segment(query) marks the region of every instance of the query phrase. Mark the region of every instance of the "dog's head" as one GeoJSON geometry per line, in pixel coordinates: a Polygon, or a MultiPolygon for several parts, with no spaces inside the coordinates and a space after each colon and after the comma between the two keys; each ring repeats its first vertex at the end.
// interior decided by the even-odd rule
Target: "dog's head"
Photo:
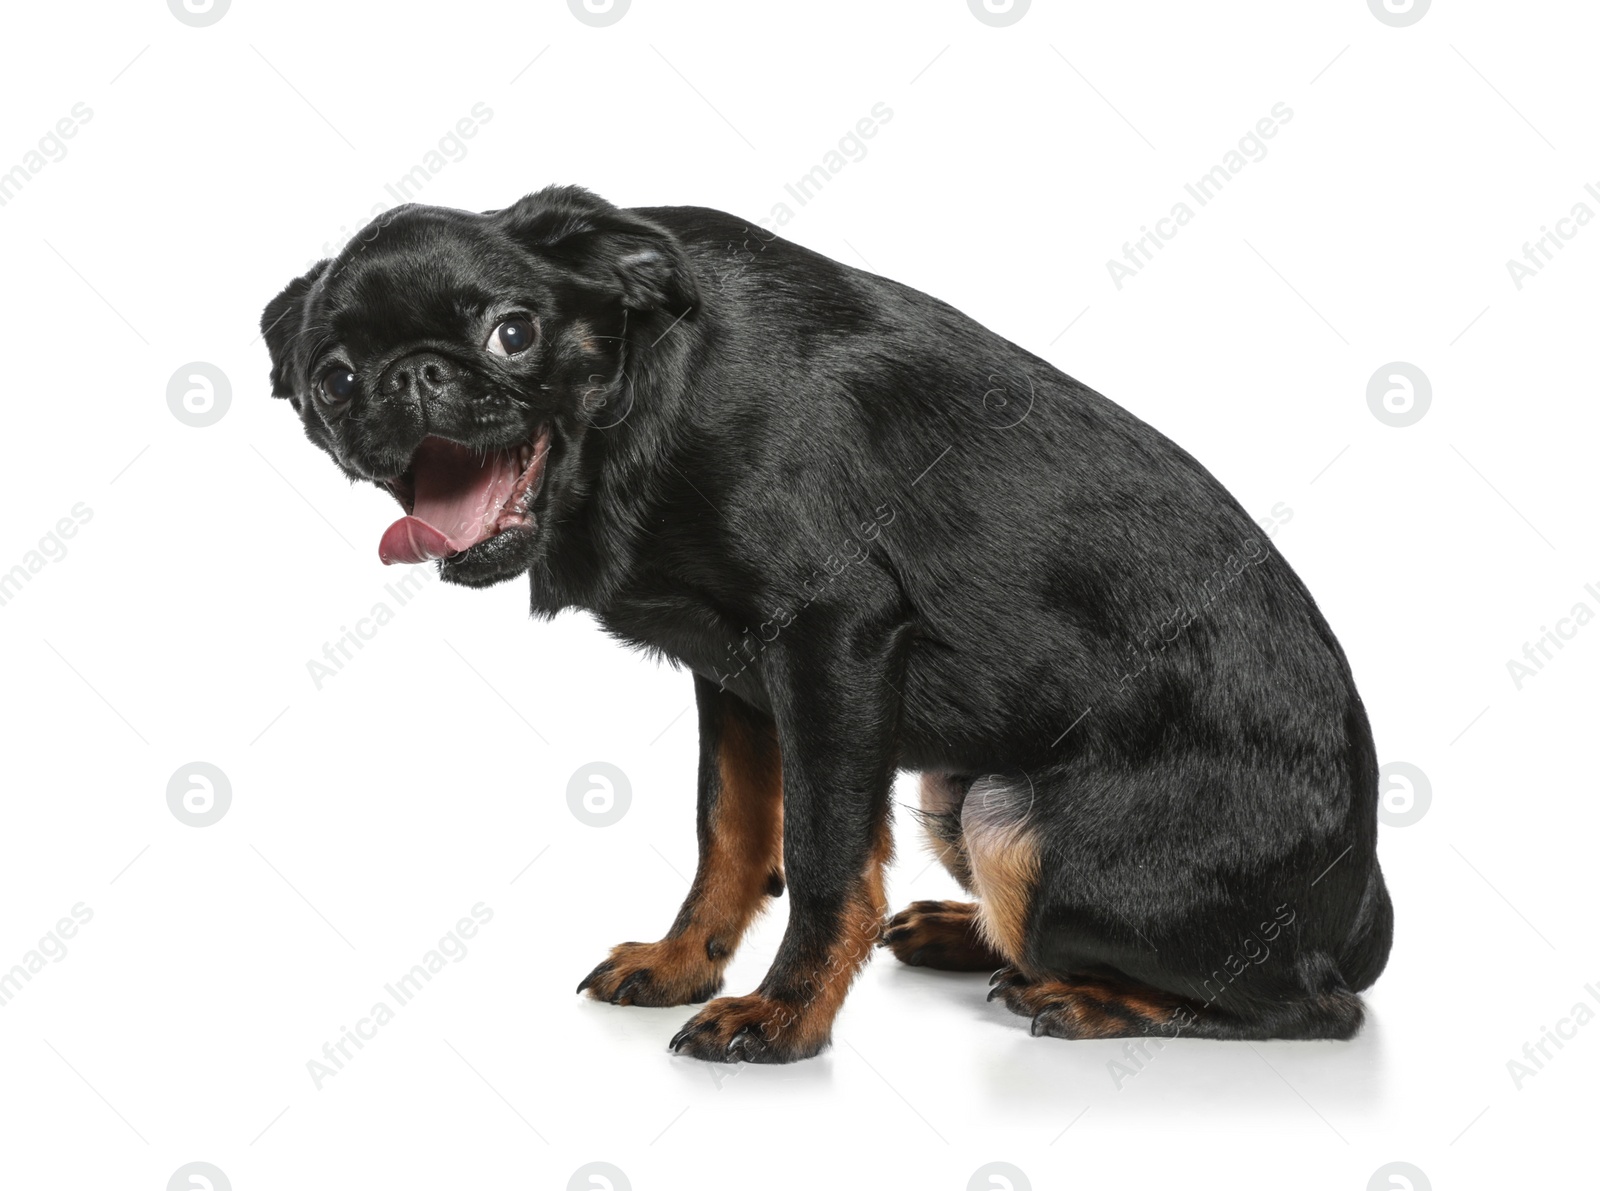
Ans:
{"type": "Polygon", "coordinates": [[[695,280],[680,246],[669,233],[576,187],[541,190],[504,209],[480,214],[411,204],[389,211],[363,229],[335,259],[320,262],[268,303],[262,319],[274,395],[291,401],[311,438],[354,480],[369,481],[391,493],[406,512],[382,537],[379,554],[386,563],[440,559],[443,579],[477,587],[526,572],[544,549],[540,526],[569,517],[585,496],[585,460],[601,434],[627,417],[624,370],[628,363],[629,325],[680,318],[696,305],[695,280]]]}

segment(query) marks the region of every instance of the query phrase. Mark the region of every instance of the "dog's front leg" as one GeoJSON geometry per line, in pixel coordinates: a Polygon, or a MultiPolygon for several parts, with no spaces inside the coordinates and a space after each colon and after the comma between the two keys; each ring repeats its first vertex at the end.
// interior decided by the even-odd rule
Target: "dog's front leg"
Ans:
{"type": "Polygon", "coordinates": [[[819,623],[793,625],[763,658],[763,674],[783,753],[783,850],[790,902],[790,919],[775,961],[754,994],[714,999],[671,1040],[674,1052],[714,1061],[786,1062],[813,1056],[829,1043],[833,1020],[853,979],[878,941],[886,911],[882,872],[891,852],[889,800],[895,765],[894,750],[906,632],[892,625],[819,623]]]}
{"type": "Polygon", "coordinates": [[[781,756],[771,718],[698,675],[695,680],[700,736],[697,823],[699,862],[692,886],[667,936],[654,943],[621,943],[577,988],[596,999],[621,1004],[660,1006],[704,1002],[720,991],[723,971],[749,924],[771,898],[783,893],[781,756]]]}

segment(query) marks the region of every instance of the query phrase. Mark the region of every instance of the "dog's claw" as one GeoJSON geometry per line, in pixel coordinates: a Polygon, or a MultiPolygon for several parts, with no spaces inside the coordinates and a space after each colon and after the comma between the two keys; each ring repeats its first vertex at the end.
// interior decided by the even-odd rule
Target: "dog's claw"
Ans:
{"type": "Polygon", "coordinates": [[[577,994],[581,994],[587,989],[608,974],[612,968],[612,962],[608,960],[600,963],[581,981],[575,990],[577,994]]]}
{"type": "Polygon", "coordinates": [[[992,1001],[998,997],[1004,996],[1015,988],[1029,983],[1029,978],[1013,966],[1007,966],[996,971],[990,978],[991,990],[986,998],[987,1001],[992,1001]]]}
{"type": "Polygon", "coordinates": [[[748,1045],[754,1034],[754,1026],[746,1025],[733,1035],[725,1049],[725,1055],[732,1057],[741,1058],[745,1057],[748,1045]]]}

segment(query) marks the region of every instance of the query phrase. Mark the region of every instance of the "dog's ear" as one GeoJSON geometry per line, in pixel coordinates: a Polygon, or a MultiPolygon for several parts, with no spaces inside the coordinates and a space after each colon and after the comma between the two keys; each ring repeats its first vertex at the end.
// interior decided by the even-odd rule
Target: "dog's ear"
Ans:
{"type": "Polygon", "coordinates": [[[305,297],[313,284],[322,274],[330,262],[325,259],[315,264],[303,275],[290,282],[265,308],[260,323],[261,332],[270,353],[272,394],[276,397],[290,397],[296,392],[291,376],[293,343],[301,328],[305,297]]]}
{"type": "Polygon", "coordinates": [[[552,187],[530,194],[508,208],[486,213],[502,221],[511,235],[529,249],[575,268],[593,283],[613,292],[627,310],[663,309],[676,318],[698,303],[696,279],[680,243],[670,232],[642,218],[618,208],[579,186],[552,187]]]}

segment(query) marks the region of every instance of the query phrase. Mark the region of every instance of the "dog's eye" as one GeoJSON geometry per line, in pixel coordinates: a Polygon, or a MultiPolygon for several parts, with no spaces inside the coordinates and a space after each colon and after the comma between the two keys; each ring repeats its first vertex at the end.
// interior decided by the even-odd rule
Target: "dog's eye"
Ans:
{"type": "Polygon", "coordinates": [[[534,337],[534,328],[531,320],[522,316],[515,316],[504,320],[496,326],[490,335],[485,348],[492,354],[503,356],[512,356],[524,351],[532,344],[534,337]]]}
{"type": "Polygon", "coordinates": [[[347,401],[356,391],[358,384],[356,374],[347,368],[335,367],[324,375],[321,382],[321,391],[328,400],[335,402],[347,401]]]}

